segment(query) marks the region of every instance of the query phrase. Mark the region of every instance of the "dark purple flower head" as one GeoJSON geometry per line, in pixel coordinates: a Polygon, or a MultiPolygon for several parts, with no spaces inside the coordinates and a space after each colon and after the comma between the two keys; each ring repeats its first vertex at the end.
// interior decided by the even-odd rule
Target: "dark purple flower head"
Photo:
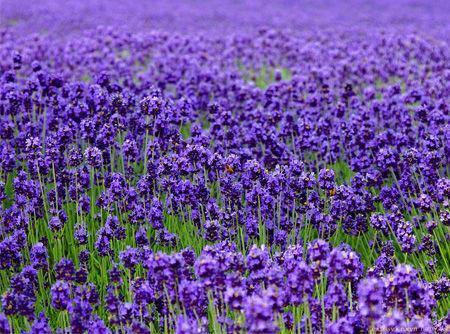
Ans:
{"type": "Polygon", "coordinates": [[[251,272],[255,272],[264,269],[268,263],[269,259],[269,255],[267,249],[263,246],[260,248],[255,245],[253,245],[248,254],[246,260],[247,266],[248,268],[251,272]]]}
{"type": "Polygon", "coordinates": [[[418,251],[422,251],[432,257],[436,254],[436,246],[434,241],[433,240],[431,235],[424,235],[419,246],[418,247],[418,251]]]}
{"type": "Polygon", "coordinates": [[[75,297],[68,305],[68,312],[70,316],[70,325],[72,333],[84,333],[88,329],[89,321],[92,311],[92,307],[89,302],[79,297],[75,297]]]}
{"type": "Polygon", "coordinates": [[[120,252],[119,256],[120,260],[124,267],[132,271],[133,272],[135,267],[138,263],[139,259],[138,254],[139,254],[137,249],[129,247],[127,247],[127,249],[121,252],[120,252]]]}
{"type": "Polygon", "coordinates": [[[151,333],[149,328],[144,324],[134,320],[129,328],[129,332],[135,334],[149,334],[151,333]]]}
{"type": "Polygon", "coordinates": [[[83,245],[87,244],[88,240],[88,233],[85,224],[78,224],[75,226],[74,237],[74,238],[79,245],[83,245]]]}
{"type": "Polygon", "coordinates": [[[143,226],[141,226],[136,233],[135,237],[137,246],[139,247],[146,246],[150,243],[149,242],[147,235],[147,231],[145,227],[143,226]]]}
{"type": "Polygon", "coordinates": [[[329,263],[328,274],[331,279],[337,280],[341,280],[350,282],[354,282],[358,281],[362,274],[363,270],[363,265],[359,257],[355,252],[351,250],[347,250],[336,248],[331,251],[329,259],[329,263]]]}
{"type": "Polygon", "coordinates": [[[3,333],[9,333],[11,332],[11,328],[8,320],[6,316],[2,313],[0,313],[0,332],[3,333]]]}
{"type": "Polygon", "coordinates": [[[307,257],[311,267],[313,271],[314,276],[317,278],[322,273],[324,273],[328,266],[328,258],[330,251],[330,247],[329,243],[321,239],[317,239],[309,243],[307,249],[307,257]]]}
{"type": "Polygon", "coordinates": [[[5,183],[2,181],[0,181],[0,201],[2,201],[6,199],[7,198],[5,190],[5,183]]]}
{"type": "Polygon", "coordinates": [[[110,233],[107,229],[103,227],[97,233],[97,239],[95,243],[95,247],[97,251],[100,256],[108,256],[111,252],[110,237],[110,233]]]}
{"type": "Polygon", "coordinates": [[[450,226],[450,212],[448,211],[442,211],[440,214],[440,220],[441,220],[443,225],[448,226],[450,226]]]}
{"type": "Polygon", "coordinates": [[[224,293],[224,297],[225,301],[229,307],[233,310],[242,310],[242,309],[244,305],[244,301],[246,294],[244,289],[245,288],[237,286],[239,287],[228,287],[224,293]]]}
{"type": "Polygon", "coordinates": [[[137,279],[137,280],[133,282],[132,291],[133,289],[134,299],[134,303],[135,303],[141,307],[146,307],[150,304],[155,301],[155,293],[154,289],[146,280],[142,279],[137,279]]]}
{"type": "Polygon", "coordinates": [[[375,327],[378,331],[385,332],[396,333],[400,334],[404,330],[407,328],[407,324],[403,314],[399,311],[397,309],[393,309],[393,310],[383,314],[381,318],[377,321],[375,327]]]}
{"type": "Polygon", "coordinates": [[[387,218],[383,215],[379,213],[374,213],[370,218],[370,223],[373,228],[381,232],[386,235],[388,235],[390,231],[391,227],[387,218]]]}
{"type": "Polygon", "coordinates": [[[113,283],[120,284],[122,279],[121,280],[121,275],[122,273],[118,267],[117,265],[114,265],[108,272],[109,279],[111,283],[113,283]]]}
{"type": "Polygon", "coordinates": [[[176,321],[175,329],[175,333],[178,334],[198,334],[202,333],[202,331],[199,327],[198,323],[195,318],[190,318],[186,316],[182,315],[179,315],[176,321]]]}
{"type": "Polygon", "coordinates": [[[122,145],[122,151],[125,157],[126,158],[131,161],[135,161],[138,160],[139,156],[139,152],[136,141],[135,141],[131,139],[126,139],[122,145]]]}
{"type": "Polygon", "coordinates": [[[428,212],[432,210],[434,205],[433,200],[430,195],[422,193],[417,200],[417,204],[420,209],[424,212],[428,212]]]}
{"type": "Polygon", "coordinates": [[[17,312],[17,296],[13,293],[15,292],[8,291],[3,294],[2,299],[2,308],[5,313],[7,316],[16,314],[17,312]]]}
{"type": "Polygon", "coordinates": [[[30,251],[30,259],[34,268],[37,269],[46,269],[48,265],[48,257],[47,248],[40,242],[39,242],[32,246],[32,247],[30,251]]]}
{"type": "Polygon", "coordinates": [[[450,279],[447,277],[443,277],[438,280],[432,283],[433,292],[436,299],[439,300],[443,298],[450,293],[450,279]]]}
{"type": "Polygon", "coordinates": [[[426,227],[429,233],[432,234],[435,229],[438,225],[436,221],[429,221],[426,223],[426,227]]]}
{"type": "Polygon", "coordinates": [[[360,282],[358,286],[358,302],[359,312],[364,320],[370,323],[378,320],[383,315],[384,311],[385,284],[382,279],[374,278],[366,279],[360,282]]]}
{"type": "Polygon", "coordinates": [[[101,167],[103,161],[102,157],[102,153],[99,148],[95,147],[89,147],[85,150],[84,155],[86,160],[88,164],[92,167],[97,168],[101,167]]]}
{"type": "Polygon", "coordinates": [[[51,328],[49,324],[48,320],[43,312],[41,312],[37,318],[35,320],[31,326],[30,333],[31,334],[51,334],[52,332],[51,328]]]}
{"type": "Polygon", "coordinates": [[[250,297],[246,300],[244,309],[245,319],[246,328],[248,333],[252,334],[261,333],[265,333],[269,334],[278,332],[278,329],[275,323],[271,304],[268,298],[257,296],[259,295],[255,295],[250,297]]]}
{"type": "Polygon", "coordinates": [[[403,220],[400,220],[398,224],[395,229],[395,234],[403,252],[410,253],[415,249],[416,243],[416,237],[413,230],[411,223],[403,220]]]}
{"type": "Polygon", "coordinates": [[[63,258],[55,265],[54,269],[56,274],[56,278],[57,280],[61,280],[70,281],[74,279],[75,269],[75,267],[72,261],[68,259],[63,258]]]}
{"type": "Polygon", "coordinates": [[[75,147],[71,149],[68,154],[68,162],[69,166],[74,167],[80,166],[83,161],[83,155],[80,149],[76,147],[75,147]]]}
{"type": "Polygon", "coordinates": [[[202,284],[199,282],[184,280],[180,282],[178,295],[181,303],[188,314],[196,315],[205,315],[208,303],[206,292],[202,284]]]}
{"type": "Polygon", "coordinates": [[[16,240],[11,237],[8,237],[0,242],[0,269],[6,269],[12,267],[17,267],[21,263],[22,259],[21,250],[16,240]]]}
{"type": "Polygon", "coordinates": [[[74,281],[79,284],[83,284],[87,282],[88,273],[87,269],[82,267],[83,268],[77,269],[74,275],[74,281]]]}
{"type": "Polygon", "coordinates": [[[286,284],[287,293],[289,297],[289,302],[295,305],[301,304],[305,300],[312,294],[314,285],[313,274],[312,269],[301,259],[296,265],[293,271],[287,275],[286,284]]]}
{"type": "Polygon", "coordinates": [[[367,276],[372,277],[381,277],[385,274],[389,274],[393,272],[394,268],[394,261],[392,257],[393,256],[389,256],[385,254],[387,253],[382,253],[376,260],[373,267],[372,267],[368,269],[367,276]]]}
{"type": "Polygon", "coordinates": [[[321,169],[319,172],[318,177],[318,181],[320,188],[329,191],[333,190],[335,186],[335,174],[333,170],[334,169],[321,169]]]}
{"type": "Polygon", "coordinates": [[[342,317],[337,320],[337,321],[330,323],[328,323],[326,329],[325,334],[353,334],[355,333],[355,329],[351,321],[346,317],[342,317]]]}
{"type": "Polygon", "coordinates": [[[70,300],[70,287],[68,283],[64,281],[57,281],[56,283],[52,285],[51,290],[51,294],[52,306],[57,309],[60,310],[66,310],[69,304],[70,300]]]}
{"type": "Polygon", "coordinates": [[[162,230],[158,230],[156,236],[156,240],[158,244],[166,246],[172,246],[172,247],[176,245],[178,240],[177,235],[173,233],[171,233],[166,229],[160,229],[162,230]]]}
{"type": "Polygon", "coordinates": [[[90,251],[87,249],[83,249],[85,250],[81,250],[78,257],[79,260],[81,265],[84,266],[88,266],[88,264],[90,257],[90,251]]]}
{"type": "Polygon", "coordinates": [[[195,271],[196,276],[204,281],[205,285],[212,285],[214,280],[220,271],[220,264],[214,257],[209,254],[202,254],[197,260],[194,265],[195,271]]]}
{"type": "Polygon", "coordinates": [[[94,316],[92,320],[89,323],[87,333],[90,334],[109,334],[113,333],[111,331],[98,316],[94,316]]]}
{"type": "Polygon", "coordinates": [[[49,227],[52,231],[57,232],[61,230],[63,228],[64,224],[58,216],[53,216],[49,221],[48,226],[49,224],[49,227]]]}
{"type": "Polygon", "coordinates": [[[324,298],[325,305],[326,311],[332,313],[334,307],[338,310],[340,315],[346,314],[348,310],[349,304],[345,288],[342,284],[333,282],[328,287],[327,292],[324,298]]]}
{"type": "Polygon", "coordinates": [[[194,265],[196,256],[194,251],[191,246],[182,250],[181,253],[182,256],[187,265],[192,266],[194,265]]]}
{"type": "Polygon", "coordinates": [[[221,227],[218,221],[212,220],[207,220],[204,225],[204,238],[207,240],[212,242],[217,241],[221,238],[221,227]]]}

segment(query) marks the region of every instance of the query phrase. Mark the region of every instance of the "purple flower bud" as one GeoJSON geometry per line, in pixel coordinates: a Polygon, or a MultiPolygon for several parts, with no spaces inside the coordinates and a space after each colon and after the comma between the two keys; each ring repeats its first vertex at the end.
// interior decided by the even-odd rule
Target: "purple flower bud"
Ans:
{"type": "Polygon", "coordinates": [[[89,147],[85,150],[84,155],[86,159],[86,160],[91,167],[97,168],[101,167],[103,161],[102,157],[102,153],[99,148],[95,147],[89,147]]]}
{"type": "Polygon", "coordinates": [[[53,216],[49,221],[48,226],[49,224],[49,227],[53,232],[57,232],[61,230],[63,228],[64,224],[58,216],[53,216]]]}
{"type": "Polygon", "coordinates": [[[275,323],[274,319],[274,315],[272,310],[271,305],[267,298],[255,295],[248,298],[245,303],[245,307],[244,311],[246,328],[248,333],[253,334],[262,333],[273,334],[278,332],[278,329],[275,323]]]}
{"type": "Polygon", "coordinates": [[[48,320],[43,312],[41,312],[37,318],[36,318],[31,327],[30,334],[51,334],[52,332],[48,320]]]}
{"type": "Polygon", "coordinates": [[[88,334],[111,334],[112,332],[108,329],[104,323],[98,316],[94,316],[93,321],[92,319],[89,323],[88,330],[88,334]]]}
{"type": "Polygon", "coordinates": [[[384,311],[384,306],[385,288],[383,280],[375,278],[367,279],[360,282],[358,286],[358,301],[359,311],[362,317],[370,323],[379,319],[382,315],[384,311]]]}
{"type": "Polygon", "coordinates": [[[176,321],[175,329],[175,333],[178,334],[188,334],[201,333],[201,331],[195,318],[187,318],[189,317],[183,315],[179,315],[176,321]]]}
{"type": "Polygon", "coordinates": [[[9,333],[11,332],[11,328],[8,320],[6,316],[2,313],[0,313],[0,332],[3,333],[9,333]]]}
{"type": "Polygon", "coordinates": [[[88,240],[88,233],[85,225],[83,224],[78,224],[75,226],[74,237],[74,238],[79,245],[83,245],[87,244],[88,240]]]}
{"type": "Polygon", "coordinates": [[[32,247],[30,251],[30,259],[34,268],[37,269],[46,269],[48,265],[48,257],[47,248],[40,242],[39,242],[32,246],[32,247]]]}
{"type": "Polygon", "coordinates": [[[56,278],[57,280],[61,280],[70,281],[74,279],[75,271],[75,267],[72,261],[68,259],[63,258],[55,265],[54,269],[56,274],[56,278]]]}
{"type": "Polygon", "coordinates": [[[52,306],[57,309],[60,310],[66,310],[69,304],[70,300],[70,287],[68,283],[64,281],[57,281],[56,283],[52,285],[51,290],[51,294],[52,306]]]}

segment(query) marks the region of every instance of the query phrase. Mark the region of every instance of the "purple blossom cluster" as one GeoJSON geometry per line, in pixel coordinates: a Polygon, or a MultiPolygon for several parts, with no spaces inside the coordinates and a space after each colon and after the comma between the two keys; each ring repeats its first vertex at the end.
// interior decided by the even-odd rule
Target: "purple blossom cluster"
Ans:
{"type": "MultiPolygon", "coordinates": [[[[130,332],[149,333],[149,326],[160,314],[160,327],[164,326],[164,321],[174,321],[172,329],[178,333],[208,333],[208,307],[215,307],[220,324],[228,331],[233,332],[244,330],[249,333],[275,333],[282,329],[308,332],[309,327],[313,332],[336,333],[354,333],[356,329],[363,332],[371,330],[392,330],[398,327],[417,330],[422,333],[433,333],[433,310],[439,297],[435,292],[448,293],[449,281],[431,284],[419,278],[417,271],[408,265],[398,265],[388,272],[369,271],[368,277],[363,278],[363,265],[358,255],[346,244],[333,248],[325,241],[319,238],[307,245],[306,252],[302,246],[290,246],[283,252],[277,252],[272,257],[266,247],[253,246],[245,258],[232,243],[225,241],[204,248],[197,258],[190,248],[171,254],[151,251],[147,248],[129,249],[121,257],[134,256],[132,263],[122,262],[126,274],[116,267],[109,271],[105,305],[109,315],[106,323],[93,314],[100,302],[98,291],[93,284],[76,280],[73,262],[63,259],[55,267],[59,279],[50,287],[51,306],[57,310],[67,311],[70,317],[70,329],[72,333],[97,332],[108,333],[107,325],[113,328],[122,328],[130,332]],[[245,313],[245,322],[241,323],[229,317],[229,310],[245,313]],[[132,297],[128,303],[121,287],[123,275],[129,277],[129,288],[124,292],[132,297]],[[301,321],[294,324],[292,312],[302,312],[301,321]],[[176,318],[172,317],[175,308],[180,308],[183,314],[176,318]],[[139,267],[143,269],[141,278],[131,274],[139,267]],[[325,290],[319,294],[314,288],[320,284],[325,290]]],[[[47,319],[41,314],[38,318],[27,312],[26,305],[32,305],[36,281],[36,269],[28,265],[12,280],[10,292],[4,295],[2,302],[6,315],[21,313],[34,320],[32,328],[48,328],[47,319]]]]}
{"type": "MultiPolygon", "coordinates": [[[[218,27],[202,33],[205,22],[190,23],[195,33],[183,33],[175,22],[174,33],[167,30],[173,5],[161,4],[160,30],[93,28],[94,14],[79,18],[85,27],[62,37],[52,30],[62,24],[48,25],[49,34],[28,34],[24,17],[17,26],[0,27],[0,332],[61,333],[284,333],[447,333],[450,329],[450,232],[450,69],[449,46],[440,33],[432,27],[419,34],[401,24],[382,31],[360,27],[358,33],[346,26],[352,19],[342,20],[335,30],[320,29],[320,17],[309,29],[301,28],[301,21],[279,4],[272,5],[290,23],[283,27],[277,19],[265,25],[245,11],[236,17],[253,23],[252,28],[232,29],[229,20],[238,5],[232,5],[224,20],[214,17],[228,34],[221,34],[218,27]]],[[[79,0],[61,9],[55,2],[45,1],[28,9],[39,22],[45,17],[33,12],[40,6],[49,7],[49,14],[89,5],[79,0]]],[[[119,14],[110,15],[112,6],[101,18],[105,24],[122,20],[119,14]]],[[[424,15],[419,26],[429,27],[442,20],[442,12],[429,22],[424,15]]],[[[391,20],[396,15],[393,10],[380,19],[369,9],[372,22],[391,20]]],[[[188,2],[177,10],[198,12],[198,5],[188,2]]],[[[7,4],[4,16],[11,19],[18,7],[7,4]]],[[[144,26],[144,13],[133,24],[144,26]]],[[[433,14],[444,2],[428,10],[433,14]]]]}

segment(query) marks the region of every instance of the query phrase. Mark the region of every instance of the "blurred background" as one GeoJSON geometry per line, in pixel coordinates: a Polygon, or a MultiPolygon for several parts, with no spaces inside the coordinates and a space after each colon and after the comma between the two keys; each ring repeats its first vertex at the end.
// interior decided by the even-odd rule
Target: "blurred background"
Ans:
{"type": "Polygon", "coordinates": [[[197,33],[224,33],[258,29],[262,27],[295,29],[300,30],[330,29],[335,30],[340,28],[359,30],[397,29],[401,31],[414,31],[449,40],[450,12],[450,1],[446,0],[419,1],[403,0],[397,1],[387,0],[365,1],[361,0],[331,1],[318,0],[310,1],[259,1],[255,0],[237,1],[213,0],[209,1],[193,0],[174,1],[160,0],[56,0],[0,0],[0,26],[21,34],[37,33],[65,37],[81,30],[91,29],[100,25],[116,27],[134,32],[153,30],[175,31],[186,34],[197,33]]]}

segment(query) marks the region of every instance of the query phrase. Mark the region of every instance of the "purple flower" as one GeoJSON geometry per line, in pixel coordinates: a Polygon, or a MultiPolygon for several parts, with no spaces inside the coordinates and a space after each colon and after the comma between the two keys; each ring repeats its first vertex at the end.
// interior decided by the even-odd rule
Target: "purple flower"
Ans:
{"type": "Polygon", "coordinates": [[[135,237],[137,246],[139,247],[146,246],[150,243],[149,242],[147,235],[147,231],[145,227],[141,226],[136,233],[135,237]]]}
{"type": "Polygon", "coordinates": [[[322,169],[319,171],[318,178],[318,183],[320,187],[321,188],[325,190],[330,191],[334,189],[335,185],[335,174],[333,170],[331,169],[322,169]]]}
{"type": "Polygon", "coordinates": [[[142,279],[137,279],[133,284],[134,302],[144,308],[155,300],[155,292],[152,286],[146,281],[142,279]]]}
{"type": "Polygon", "coordinates": [[[204,227],[204,238],[207,240],[212,242],[217,241],[221,238],[221,227],[218,222],[213,220],[213,221],[207,220],[209,221],[206,221],[203,227],[204,227]]]}
{"type": "Polygon", "coordinates": [[[388,220],[384,215],[377,213],[375,213],[375,214],[371,216],[370,221],[372,227],[377,230],[382,232],[383,234],[388,235],[390,231],[390,226],[388,220]]]}
{"type": "Polygon", "coordinates": [[[395,309],[390,311],[382,316],[377,322],[375,327],[378,331],[385,332],[395,333],[397,334],[404,333],[407,327],[407,324],[403,314],[395,309]]]}
{"type": "Polygon", "coordinates": [[[139,151],[137,145],[137,144],[134,140],[130,139],[126,139],[122,145],[122,151],[125,157],[131,161],[137,161],[137,160],[139,157],[139,151]]]}
{"type": "Polygon", "coordinates": [[[83,249],[85,250],[81,250],[78,256],[78,258],[82,266],[87,266],[90,258],[90,251],[87,249],[83,249]]]}
{"type": "Polygon", "coordinates": [[[51,294],[52,306],[57,309],[60,310],[66,310],[69,304],[70,300],[70,287],[68,283],[64,281],[57,281],[56,283],[52,285],[51,290],[51,294]]]}
{"type": "Polygon", "coordinates": [[[366,279],[360,282],[358,286],[358,301],[359,311],[363,319],[366,319],[370,323],[379,319],[384,313],[385,284],[384,284],[383,280],[376,278],[369,278],[371,279],[366,279]]]}
{"type": "Polygon", "coordinates": [[[242,309],[244,305],[244,300],[246,296],[246,294],[244,288],[237,286],[239,287],[227,287],[224,296],[225,301],[229,306],[232,310],[242,310],[242,309]]]}
{"type": "Polygon", "coordinates": [[[55,265],[54,269],[56,274],[56,278],[57,280],[61,280],[70,281],[74,279],[75,271],[75,267],[72,261],[68,259],[63,258],[55,265]]]}
{"type": "Polygon", "coordinates": [[[286,282],[287,293],[290,299],[290,303],[297,305],[301,304],[305,300],[312,294],[313,290],[314,283],[312,271],[310,267],[303,261],[300,260],[296,265],[292,272],[288,273],[287,277],[286,282]]]}
{"type": "Polygon", "coordinates": [[[178,289],[179,300],[188,314],[197,315],[201,315],[205,314],[208,303],[207,297],[204,288],[200,282],[184,280],[180,282],[178,289]]]}
{"type": "Polygon", "coordinates": [[[338,248],[332,250],[329,257],[329,263],[328,274],[331,279],[337,280],[341,280],[350,282],[354,282],[358,281],[362,274],[363,269],[363,265],[360,260],[358,255],[354,251],[350,250],[343,250],[338,248]]]}
{"type": "Polygon", "coordinates": [[[265,268],[269,260],[269,255],[267,249],[263,246],[260,248],[255,245],[253,245],[248,254],[246,260],[247,266],[249,270],[249,271],[254,272],[259,271],[265,268]]]}
{"type": "Polygon", "coordinates": [[[74,237],[74,238],[79,245],[83,245],[87,244],[88,240],[88,233],[85,225],[83,224],[78,224],[75,226],[74,237]]]}
{"type": "Polygon", "coordinates": [[[313,271],[313,273],[316,278],[320,276],[320,273],[324,273],[328,266],[328,258],[330,251],[330,245],[325,241],[321,239],[317,239],[309,243],[307,249],[307,254],[308,260],[313,271]]]}
{"type": "Polygon", "coordinates": [[[110,334],[111,332],[111,330],[107,328],[103,321],[97,316],[93,316],[95,317],[89,322],[88,331],[87,329],[88,334],[110,334]]]}
{"type": "Polygon", "coordinates": [[[111,283],[121,284],[121,272],[117,265],[114,265],[108,272],[109,279],[111,283]]]}
{"type": "Polygon", "coordinates": [[[53,232],[57,232],[61,230],[63,228],[64,224],[58,216],[53,216],[49,221],[48,223],[49,227],[53,232]]]}
{"type": "Polygon", "coordinates": [[[90,305],[88,301],[81,299],[80,297],[76,297],[69,303],[68,308],[68,312],[70,316],[70,325],[72,333],[84,333],[88,328],[89,321],[91,314],[92,310],[92,306],[90,305]]]}
{"type": "Polygon", "coordinates": [[[133,273],[135,267],[138,263],[138,252],[135,248],[127,247],[127,249],[119,254],[119,256],[120,260],[124,267],[132,271],[133,273]]]}
{"type": "Polygon", "coordinates": [[[48,320],[43,312],[41,312],[37,318],[35,320],[31,326],[30,333],[31,334],[51,334],[52,332],[51,328],[48,322],[48,320]]]}
{"type": "Polygon", "coordinates": [[[275,323],[274,319],[274,315],[272,309],[271,304],[267,298],[254,295],[246,300],[244,308],[245,319],[245,323],[246,327],[248,333],[253,334],[266,333],[268,334],[273,333],[277,333],[278,329],[275,323]]]}
{"type": "Polygon", "coordinates": [[[333,312],[333,308],[336,308],[339,312],[340,315],[345,315],[348,310],[349,304],[346,291],[344,286],[340,283],[332,282],[328,287],[327,292],[324,298],[326,312],[331,313],[333,312]]]}
{"type": "Polygon", "coordinates": [[[10,333],[11,329],[9,322],[6,316],[2,313],[0,313],[0,332],[3,333],[10,333]]]}
{"type": "Polygon", "coordinates": [[[111,253],[110,238],[110,234],[107,230],[106,228],[102,228],[98,231],[97,235],[97,239],[95,243],[95,248],[96,248],[99,255],[103,257],[107,256],[111,253]]]}
{"type": "Polygon", "coordinates": [[[327,324],[325,332],[327,334],[351,334],[355,333],[355,329],[351,321],[346,317],[342,317],[337,320],[337,321],[330,323],[327,324]]]}
{"type": "Polygon", "coordinates": [[[176,321],[175,332],[177,334],[197,334],[202,333],[201,329],[200,329],[196,320],[182,315],[179,315],[176,321]]]}
{"type": "Polygon", "coordinates": [[[84,155],[86,160],[88,164],[92,167],[97,168],[101,167],[103,161],[102,158],[102,153],[99,148],[95,147],[89,147],[85,150],[84,155]]]}
{"type": "Polygon", "coordinates": [[[30,259],[34,268],[37,269],[46,269],[48,265],[48,257],[47,248],[40,242],[39,242],[32,246],[32,247],[30,251],[30,259]]]}

